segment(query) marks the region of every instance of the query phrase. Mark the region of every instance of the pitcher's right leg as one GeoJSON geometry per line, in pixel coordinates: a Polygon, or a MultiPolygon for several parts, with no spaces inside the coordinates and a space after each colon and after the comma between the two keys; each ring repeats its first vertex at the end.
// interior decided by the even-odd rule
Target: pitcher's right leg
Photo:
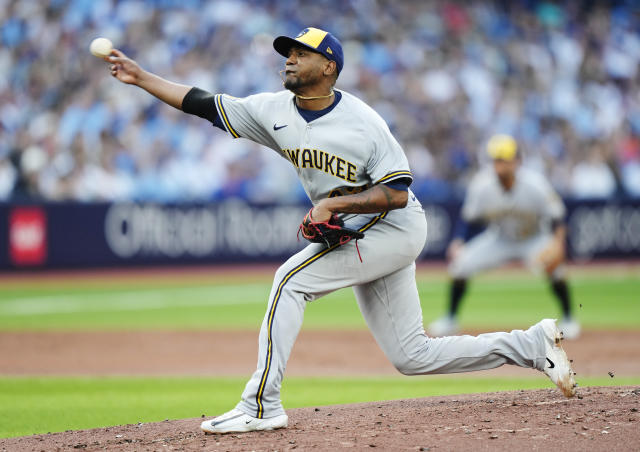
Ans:
{"type": "Polygon", "coordinates": [[[414,277],[415,267],[411,265],[376,281],[353,287],[361,311],[376,340],[388,358],[400,372],[407,375],[456,373],[490,369],[506,364],[511,364],[543,371],[568,395],[564,387],[573,383],[557,383],[562,379],[573,378],[568,359],[559,346],[554,348],[556,331],[555,322],[547,319],[524,331],[520,330],[482,334],[477,336],[452,336],[440,338],[430,338],[424,333],[421,309],[414,277]],[[551,354],[559,362],[562,376],[550,375],[547,368],[547,359],[551,354]]]}

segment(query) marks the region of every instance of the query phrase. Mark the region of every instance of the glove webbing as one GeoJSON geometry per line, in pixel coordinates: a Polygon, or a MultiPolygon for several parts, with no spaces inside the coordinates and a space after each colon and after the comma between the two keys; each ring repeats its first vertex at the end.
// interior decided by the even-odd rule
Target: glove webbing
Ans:
{"type": "MultiPolygon", "coordinates": [[[[331,247],[332,245],[325,237],[318,225],[321,225],[326,228],[336,230],[343,230],[341,226],[330,223],[331,219],[323,222],[319,222],[313,221],[311,214],[312,208],[307,215],[310,221],[306,226],[306,228],[312,231],[312,235],[305,232],[305,228],[302,223],[298,228],[297,238],[299,242],[299,236],[301,232],[304,238],[311,241],[319,236],[323,240],[327,247],[331,247]]],[[[339,246],[345,245],[352,240],[352,237],[348,235],[343,235],[339,240],[339,246]]],[[[358,244],[358,237],[355,240],[355,245],[360,262],[363,263],[358,244]]]]}

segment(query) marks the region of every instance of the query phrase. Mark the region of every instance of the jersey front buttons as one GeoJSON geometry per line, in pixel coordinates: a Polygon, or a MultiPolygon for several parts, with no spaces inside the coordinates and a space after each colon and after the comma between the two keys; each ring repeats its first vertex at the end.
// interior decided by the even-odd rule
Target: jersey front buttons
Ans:
{"type": "Polygon", "coordinates": [[[305,143],[306,144],[310,142],[310,135],[311,125],[309,124],[307,124],[305,128],[305,133],[304,137],[305,143]]]}

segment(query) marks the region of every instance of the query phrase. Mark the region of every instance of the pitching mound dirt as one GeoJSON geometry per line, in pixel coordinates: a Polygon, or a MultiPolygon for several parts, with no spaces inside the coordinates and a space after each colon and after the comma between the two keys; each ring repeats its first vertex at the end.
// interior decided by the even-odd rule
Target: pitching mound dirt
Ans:
{"type": "Polygon", "coordinates": [[[565,399],[555,390],[519,391],[438,397],[289,410],[289,428],[270,432],[218,435],[205,435],[199,430],[200,418],[68,432],[0,440],[0,451],[78,450],[118,450],[131,451],[148,450],[215,451],[252,450],[261,451],[354,449],[359,450],[467,450],[580,450],[623,451],[640,450],[640,387],[591,387],[581,389],[578,398],[565,399]]]}
{"type": "MultiPolygon", "coordinates": [[[[155,375],[248,376],[255,370],[258,341],[258,331],[0,331],[0,375],[155,375]],[[216,343],[216,359],[211,358],[211,345],[216,343]]],[[[303,331],[299,335],[288,364],[286,376],[354,376],[399,375],[380,349],[369,331],[303,331]]],[[[607,377],[610,371],[619,377],[640,375],[640,362],[637,345],[640,341],[640,331],[594,331],[584,332],[578,341],[565,341],[563,346],[574,363],[574,369],[578,374],[578,379],[585,376],[607,377]]],[[[497,369],[470,374],[474,376],[532,376],[531,370],[512,366],[503,366],[497,369]]],[[[485,331],[464,332],[477,335],[485,331]]]]}

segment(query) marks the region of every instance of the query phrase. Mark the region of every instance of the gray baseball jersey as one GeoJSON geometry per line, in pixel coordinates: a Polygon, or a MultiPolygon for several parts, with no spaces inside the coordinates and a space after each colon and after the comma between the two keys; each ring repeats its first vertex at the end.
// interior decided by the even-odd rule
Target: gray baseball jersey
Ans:
{"type": "MultiPolygon", "coordinates": [[[[346,224],[365,233],[359,244],[362,262],[358,258],[353,242],[333,247],[312,243],[286,261],[276,272],[259,338],[258,368],[247,384],[237,408],[253,417],[268,418],[285,413],[280,398],[281,383],[288,358],[303,321],[304,311],[308,303],[340,288],[353,287],[358,305],[374,337],[390,361],[404,374],[448,373],[493,368],[507,363],[543,369],[545,353],[544,336],[540,326],[524,331],[432,339],[424,334],[420,302],[415,281],[415,260],[425,244],[427,227],[424,211],[415,196],[410,193],[406,208],[375,214],[349,216],[346,224]]],[[[266,93],[239,99],[224,95],[215,95],[216,108],[226,130],[235,137],[244,137],[269,147],[293,164],[310,199],[315,203],[328,196],[346,195],[364,190],[373,185],[411,177],[406,157],[383,120],[363,102],[344,91],[334,109],[308,123],[296,108],[294,94],[284,91],[272,94],[266,93]]]]}
{"type": "Polygon", "coordinates": [[[408,162],[402,149],[390,132],[388,126],[376,112],[356,97],[341,91],[341,100],[331,114],[323,116],[309,123],[299,114],[289,90],[276,93],[261,93],[241,99],[219,94],[216,98],[218,113],[223,119],[225,127],[235,137],[244,137],[273,149],[295,167],[305,191],[314,204],[327,197],[357,193],[381,182],[390,182],[397,179],[411,179],[408,162]],[[336,127],[342,123],[345,127],[336,127]]]}
{"type": "MultiPolygon", "coordinates": [[[[463,219],[468,222],[481,221],[487,224],[487,230],[473,238],[451,264],[450,273],[457,278],[467,277],[479,271],[495,267],[512,260],[521,260],[537,272],[536,256],[551,240],[550,225],[552,221],[563,219],[565,212],[565,208],[561,200],[546,179],[538,173],[521,167],[516,172],[514,187],[508,191],[504,191],[492,167],[482,170],[474,177],[469,185],[461,213],[463,219]]],[[[557,277],[562,271],[558,268],[557,277]]]]}
{"type": "Polygon", "coordinates": [[[471,222],[481,220],[506,239],[513,241],[527,240],[533,236],[549,230],[550,221],[563,218],[565,211],[563,203],[543,176],[525,168],[520,167],[517,171],[514,185],[509,191],[505,191],[498,179],[493,168],[487,168],[481,171],[471,180],[463,206],[461,214],[464,220],[471,222]]]}

